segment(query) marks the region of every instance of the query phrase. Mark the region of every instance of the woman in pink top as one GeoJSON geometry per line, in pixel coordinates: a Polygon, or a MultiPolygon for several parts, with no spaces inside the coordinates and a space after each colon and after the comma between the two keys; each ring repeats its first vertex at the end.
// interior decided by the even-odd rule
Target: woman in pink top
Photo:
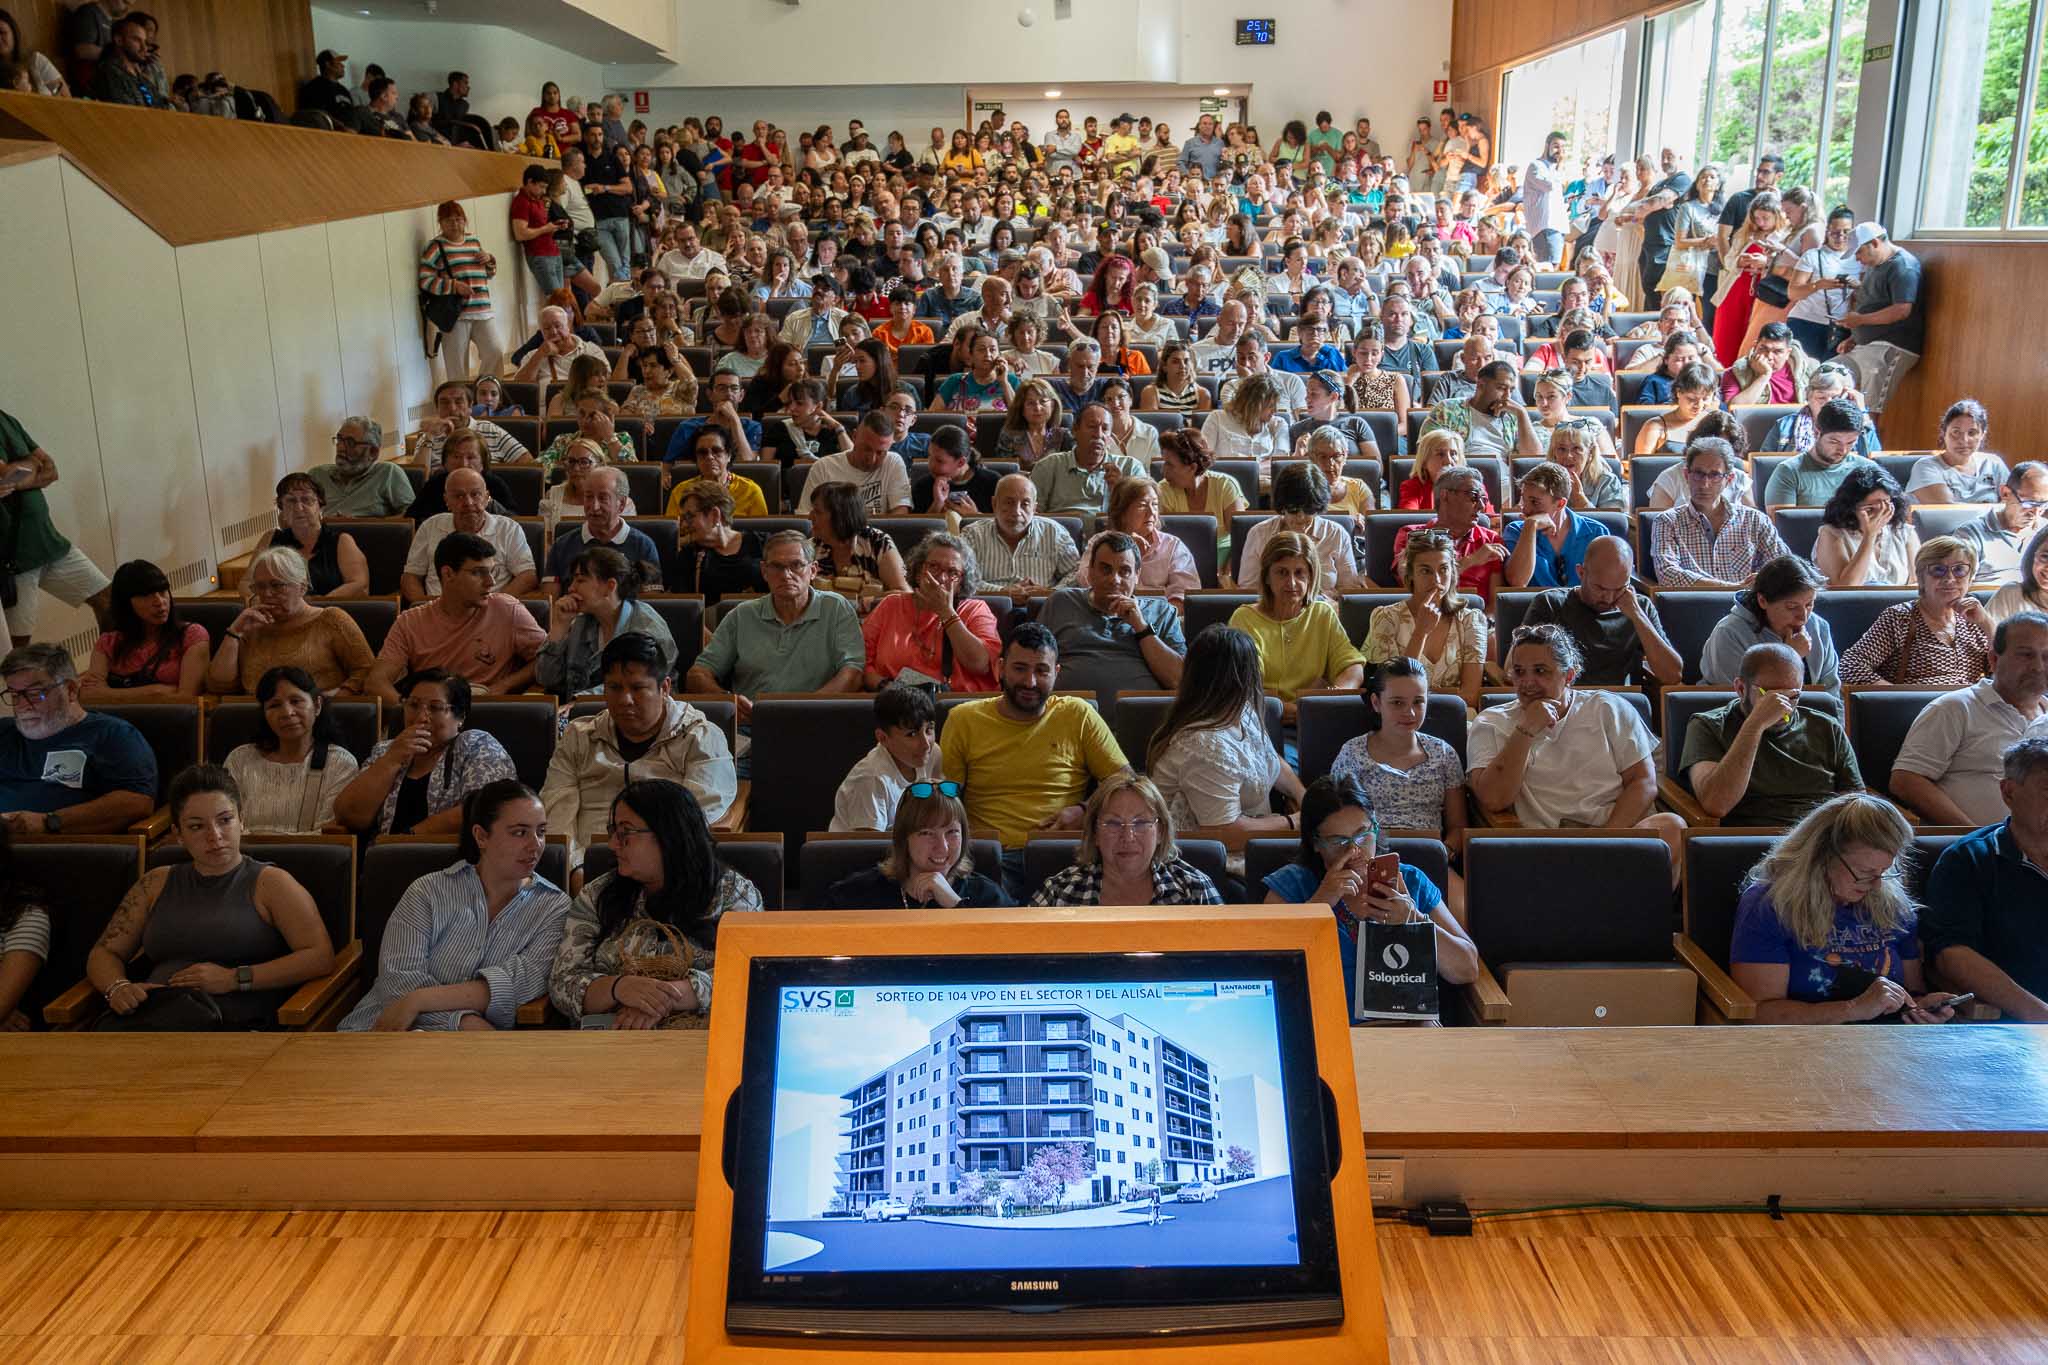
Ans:
{"type": "Polygon", "coordinates": [[[866,652],[865,685],[871,692],[892,679],[915,685],[939,684],[947,691],[988,692],[997,688],[993,667],[1002,647],[994,614],[986,602],[972,596],[978,582],[973,551],[959,538],[947,532],[932,532],[913,548],[906,567],[911,591],[888,594],[862,622],[866,652]]]}

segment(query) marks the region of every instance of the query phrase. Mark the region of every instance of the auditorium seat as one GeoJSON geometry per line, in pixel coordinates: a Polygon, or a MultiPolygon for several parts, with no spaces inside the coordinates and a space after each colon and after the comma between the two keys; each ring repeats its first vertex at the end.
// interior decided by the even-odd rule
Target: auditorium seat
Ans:
{"type": "MultiPolygon", "coordinates": [[[[1305,784],[1327,774],[1344,742],[1379,727],[1370,697],[1355,690],[1304,691],[1297,699],[1297,772],[1305,784]]],[[[1462,766],[1466,759],[1467,713],[1463,702],[1453,693],[1432,693],[1428,699],[1422,731],[1451,745],[1462,766]]]]}
{"type": "MultiPolygon", "coordinates": [[[[1481,474],[1489,491],[1489,496],[1496,507],[1506,508],[1512,503],[1507,492],[1507,464],[1496,457],[1477,457],[1468,459],[1463,463],[1481,474]]],[[[1407,480],[1413,476],[1414,459],[1403,457],[1390,460],[1388,476],[1389,486],[1398,491],[1407,480]]]]}
{"type": "Polygon", "coordinates": [[[1788,507],[1773,509],[1769,514],[1774,527],[1792,553],[1810,560],[1813,556],[1824,509],[1816,507],[1788,507]]]}
{"type": "Polygon", "coordinates": [[[400,580],[410,548],[415,528],[410,520],[402,518],[386,519],[335,519],[325,523],[351,534],[364,556],[369,572],[369,591],[372,596],[395,595],[400,592],[400,580]]]}
{"type": "Polygon", "coordinates": [[[753,789],[750,820],[755,828],[785,833],[789,858],[794,860],[806,832],[829,828],[839,781],[874,747],[873,698],[865,696],[818,696],[763,694],[754,700],[750,770],[753,789]]]}
{"type": "Polygon", "coordinates": [[[1827,621],[1837,652],[1845,652],[1866,633],[1882,611],[1893,605],[1914,600],[1918,594],[1913,588],[1869,588],[1823,589],[1815,599],[1814,612],[1827,621]]]}
{"type": "MultiPolygon", "coordinates": [[[[1730,406],[1728,410],[1743,426],[1751,452],[1767,452],[1767,441],[1771,431],[1780,418],[1799,412],[1801,404],[1755,404],[1730,406]]],[[[1764,483],[1760,481],[1754,485],[1761,492],[1764,483]]]]}
{"type": "Polygon", "coordinates": [[[1939,536],[1952,536],[1975,522],[1981,521],[1991,508],[1984,505],[1916,505],[1912,510],[1915,526],[1923,543],[1939,536]]]}
{"type": "Polygon", "coordinates": [[[919,516],[905,514],[869,517],[870,528],[887,533],[896,544],[899,552],[907,558],[916,545],[932,532],[946,530],[945,517],[937,515],[919,516]]]}
{"type": "MultiPolygon", "coordinates": [[[[510,496],[506,505],[515,516],[539,516],[544,484],[545,470],[538,464],[513,464],[499,463],[490,467],[490,473],[503,481],[510,496]]],[[[566,424],[571,433],[575,430],[576,423],[572,421],[566,424]]],[[[550,441],[556,423],[550,423],[550,441]]]]}
{"type": "MultiPolygon", "coordinates": [[[[224,763],[227,755],[239,746],[256,742],[262,730],[262,706],[252,699],[221,698],[208,703],[204,723],[205,762],[224,763]]],[[[381,735],[379,698],[329,698],[324,706],[335,727],[337,741],[360,763],[365,763],[381,735]]]]}
{"type": "MultiPolygon", "coordinates": [[[[1047,879],[1073,863],[1080,843],[1078,835],[1033,833],[1025,847],[1025,884],[1029,891],[1022,899],[1028,902],[1047,879]]],[[[1241,902],[1243,889],[1237,878],[1230,876],[1226,868],[1227,850],[1221,841],[1205,838],[1177,839],[1177,845],[1184,860],[1207,875],[1216,886],[1225,904],[1241,902]]]]}
{"type": "MultiPolygon", "coordinates": [[[[334,966],[323,976],[304,983],[278,1009],[278,1024],[288,1029],[330,1028],[346,1013],[349,982],[356,976],[360,947],[356,942],[356,839],[348,834],[244,834],[242,844],[243,855],[274,864],[292,876],[312,896],[335,954],[334,966]]],[[[154,868],[189,862],[191,858],[181,843],[169,842],[151,850],[147,866],[154,868]]]]}
{"type": "Polygon", "coordinates": [[[320,605],[335,607],[350,617],[361,631],[372,654],[377,654],[403,607],[395,593],[392,595],[345,599],[318,599],[320,605]]]}
{"type": "MultiPolygon", "coordinates": [[[[1867,790],[1887,795],[1896,756],[1914,720],[1932,701],[1945,694],[1943,690],[1875,688],[1844,688],[1847,733],[1867,790]]],[[[1908,817],[1916,823],[1924,823],[1924,817],[1908,809],[1908,817]]]]}
{"type": "Polygon", "coordinates": [[[542,788],[558,732],[555,702],[544,698],[479,696],[472,700],[465,728],[476,729],[492,735],[502,745],[514,763],[519,779],[537,792],[542,788]]]}
{"type": "MultiPolygon", "coordinates": [[[[655,592],[642,594],[641,599],[659,615],[668,628],[677,648],[677,662],[674,677],[677,687],[681,686],[683,678],[702,650],[704,625],[704,600],[702,594],[675,594],[655,592]]],[[[672,521],[669,526],[672,535],[675,526],[672,521]]]]}
{"type": "Polygon", "coordinates": [[[1668,509],[1663,511],[1640,510],[1634,514],[1631,535],[1631,542],[1634,552],[1637,579],[1644,584],[1655,585],[1658,581],[1654,551],[1656,526],[1670,515],[1668,509]]]}
{"type": "Polygon", "coordinates": [[[1765,507],[1766,490],[1770,479],[1778,466],[1798,457],[1782,453],[1755,452],[1750,457],[1751,487],[1751,502],[1760,507],[1765,507]]]}
{"type": "MultiPolygon", "coordinates": [[[[1147,754],[1152,737],[1164,720],[1176,694],[1169,691],[1118,691],[1112,714],[1111,728],[1120,748],[1135,769],[1142,773],[1148,771],[1147,754]]],[[[1268,694],[1263,700],[1263,713],[1266,727],[1276,753],[1282,752],[1282,703],[1280,698],[1268,694]]]]}
{"type": "Polygon", "coordinates": [[[1645,511],[1649,506],[1651,489],[1659,477],[1667,470],[1681,462],[1681,457],[1668,454],[1638,455],[1629,460],[1627,474],[1630,492],[1630,507],[1645,511]]]}
{"type": "MultiPolygon", "coordinates": [[[[1366,591],[1345,593],[1337,605],[1339,619],[1344,635],[1355,645],[1362,646],[1369,628],[1372,613],[1382,607],[1406,600],[1408,594],[1399,590],[1389,591],[1366,591]]],[[[1483,606],[1475,596],[1465,598],[1474,610],[1483,610],[1483,606]]]]}
{"type": "Polygon", "coordinates": [[[1187,548],[1195,564],[1202,588],[1215,588],[1218,584],[1218,557],[1215,517],[1207,514],[1165,514],[1161,519],[1164,530],[1179,539],[1187,548]]]}
{"type": "MultiPolygon", "coordinates": [[[[801,903],[784,908],[835,909],[828,896],[829,889],[839,881],[880,863],[891,853],[892,841],[886,834],[836,836],[813,833],[804,839],[799,860],[801,903]]],[[[973,838],[968,844],[975,871],[1000,883],[1001,844],[995,838],[973,838]]]]}
{"type": "MultiPolygon", "coordinates": [[[[1726,590],[1674,590],[1656,592],[1654,603],[1667,639],[1684,663],[1686,682],[1701,681],[1701,662],[1706,643],[1715,628],[1730,612],[1734,594],[1726,590]]],[[[1817,600],[1823,606],[1837,594],[1821,593],[1817,600]]],[[[1837,635],[1837,648],[1845,644],[1837,635]]]]}
{"type": "Polygon", "coordinates": [[[1467,994],[1480,1021],[1501,1024],[1570,1024],[1581,1026],[1692,1022],[1697,976],[1675,959],[1669,847],[1661,840],[1644,834],[1514,831],[1474,831],[1466,846],[1466,927],[1487,969],[1467,994]],[[1551,888],[1551,901],[1542,915],[1530,914],[1530,887],[1551,888]],[[1518,989],[1526,992],[1519,1017],[1514,1002],[1518,989]]]}
{"type": "Polygon", "coordinates": [[[1681,933],[1676,942],[1681,957],[1695,970],[1701,981],[1697,1018],[1700,1023],[1727,1023],[1754,1019],[1755,1003],[1728,975],[1730,949],[1737,908],[1750,869],[1768,852],[1778,836],[1763,832],[1691,832],[1687,834],[1684,845],[1685,869],[1681,933]]]}
{"type": "MultiPolygon", "coordinates": [[[[1370,582],[1383,587],[1393,587],[1399,582],[1393,563],[1393,546],[1402,526],[1423,524],[1434,520],[1435,513],[1427,511],[1378,513],[1367,517],[1365,536],[1365,563],[1359,567],[1370,582]]],[[[1234,555],[1242,541],[1233,546],[1234,555]]]]}
{"type": "MultiPolygon", "coordinates": [[[[173,602],[179,621],[199,624],[207,631],[211,648],[217,651],[225,631],[245,608],[245,603],[238,597],[179,597],[173,602]]],[[[324,605],[331,605],[324,599],[317,599],[324,605]]]]}
{"type": "Polygon", "coordinates": [[[1190,592],[1183,603],[1183,630],[1185,638],[1191,643],[1203,628],[1216,624],[1228,624],[1231,617],[1238,608],[1259,601],[1256,592],[1225,590],[1190,592]]]}
{"type": "Polygon", "coordinates": [[[71,1026],[81,1022],[91,993],[71,990],[85,979],[86,960],[121,901],[142,874],[145,842],[139,835],[56,835],[15,841],[11,858],[18,883],[47,892],[51,935],[49,956],[31,981],[18,1007],[34,1025],[71,1026]],[[63,1007],[54,1005],[61,994],[74,996],[63,1007]]]}
{"type": "MultiPolygon", "coordinates": [[[[617,466],[626,473],[629,496],[638,516],[650,518],[661,516],[665,508],[665,501],[661,493],[661,463],[644,460],[617,466]]],[[[660,454],[660,450],[642,450],[641,455],[660,454]]]]}
{"type": "Polygon", "coordinates": [[[88,710],[127,721],[137,729],[154,754],[158,770],[156,809],[147,820],[136,823],[129,832],[158,837],[170,829],[170,813],[164,804],[171,781],[186,768],[198,762],[202,751],[202,710],[200,702],[180,699],[165,699],[160,701],[93,705],[88,710]]]}

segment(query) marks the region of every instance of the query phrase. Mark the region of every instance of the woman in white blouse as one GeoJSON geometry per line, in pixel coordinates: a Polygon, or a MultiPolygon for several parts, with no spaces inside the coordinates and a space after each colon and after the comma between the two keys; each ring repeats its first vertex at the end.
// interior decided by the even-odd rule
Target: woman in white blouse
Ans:
{"type": "Polygon", "coordinates": [[[1423,530],[1410,535],[1403,550],[1403,577],[1412,590],[1405,600],[1374,609],[1361,650],[1370,664],[1405,658],[1419,659],[1427,669],[1430,689],[1458,694],[1471,709],[1479,705],[1489,629],[1483,609],[1459,594],[1456,546],[1448,535],[1440,530],[1423,530]]]}
{"type": "Polygon", "coordinates": [[[1914,585],[1914,562],[1921,544],[1910,518],[1911,502],[1892,477],[1874,464],[1852,469],[1824,506],[1814,552],[1815,563],[1828,577],[1828,588],[1914,585]]]}
{"type": "Polygon", "coordinates": [[[1290,449],[1288,422],[1280,415],[1282,387],[1269,373],[1259,372],[1240,379],[1221,406],[1209,414],[1202,427],[1202,435],[1219,459],[1252,459],[1258,461],[1262,485],[1272,479],[1271,460],[1290,449]]]}
{"type": "Polygon", "coordinates": [[[1156,427],[1135,417],[1132,387],[1128,379],[1112,378],[1103,382],[1101,400],[1111,413],[1110,439],[1117,453],[1125,455],[1139,462],[1141,467],[1149,467],[1150,462],[1160,458],[1159,432],[1156,427]]]}
{"type": "Polygon", "coordinates": [[[1218,623],[1204,628],[1189,646],[1175,698],[1148,746],[1146,769],[1166,799],[1177,828],[1227,829],[1245,837],[1296,830],[1295,816],[1276,811],[1271,795],[1276,791],[1297,807],[1304,789],[1298,775],[1282,760],[1264,723],[1264,690],[1258,646],[1246,632],[1218,623]]]}
{"type": "Polygon", "coordinates": [[[335,796],[358,774],[358,760],[338,742],[326,699],[310,675],[296,666],[271,667],[260,679],[255,693],[261,709],[261,728],[257,740],[239,746],[226,755],[225,766],[240,787],[243,826],[253,833],[317,833],[334,821],[335,796]]]}

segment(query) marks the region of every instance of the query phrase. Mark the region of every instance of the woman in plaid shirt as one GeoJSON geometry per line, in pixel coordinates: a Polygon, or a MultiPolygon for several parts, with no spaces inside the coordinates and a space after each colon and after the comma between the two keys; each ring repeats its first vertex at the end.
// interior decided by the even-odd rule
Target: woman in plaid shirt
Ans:
{"type": "Polygon", "coordinates": [[[1173,822],[1163,795],[1149,779],[1126,770],[1103,781],[1088,802],[1083,816],[1081,842],[1073,865],[1049,877],[1031,901],[1033,906],[1098,906],[1222,904],[1220,893],[1208,876],[1181,858],[1174,840],[1173,822]]]}

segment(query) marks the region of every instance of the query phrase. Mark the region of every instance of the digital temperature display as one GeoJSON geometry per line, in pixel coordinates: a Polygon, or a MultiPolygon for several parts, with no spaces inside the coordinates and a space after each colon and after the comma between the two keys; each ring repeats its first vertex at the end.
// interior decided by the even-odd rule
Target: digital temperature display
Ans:
{"type": "Polygon", "coordinates": [[[1258,19],[1239,19],[1236,25],[1236,45],[1273,45],[1276,40],[1276,22],[1270,18],[1258,19]]]}

